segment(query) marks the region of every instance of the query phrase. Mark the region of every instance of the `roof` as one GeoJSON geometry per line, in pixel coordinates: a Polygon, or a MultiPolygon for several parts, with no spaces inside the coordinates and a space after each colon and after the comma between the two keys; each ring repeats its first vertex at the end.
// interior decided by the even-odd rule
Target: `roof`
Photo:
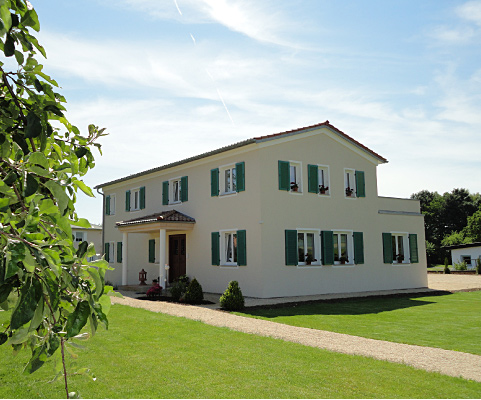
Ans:
{"type": "Polygon", "coordinates": [[[90,224],[92,225],[88,228],[78,226],[74,225],[70,226],[73,228],[71,229],[77,229],[94,230],[102,230],[102,225],[90,224]]]}
{"type": "Polygon", "coordinates": [[[252,144],[260,143],[281,138],[300,134],[324,127],[329,128],[332,132],[353,145],[364,151],[376,159],[381,163],[388,163],[387,159],[386,159],[354,139],[335,127],[326,120],[325,122],[288,131],[262,136],[256,137],[239,142],[208,152],[172,163],[147,170],[95,186],[94,188],[97,189],[107,186],[125,181],[174,167],[224,152],[252,144]]]}
{"type": "Polygon", "coordinates": [[[179,222],[196,223],[195,219],[186,215],[175,210],[166,211],[145,216],[125,221],[117,222],[116,225],[118,227],[131,225],[151,223],[154,222],[179,222]]]}
{"type": "Polygon", "coordinates": [[[481,242],[477,242],[473,243],[467,244],[462,244],[447,246],[442,246],[442,248],[449,250],[451,250],[463,248],[477,247],[481,247],[481,242]]]}

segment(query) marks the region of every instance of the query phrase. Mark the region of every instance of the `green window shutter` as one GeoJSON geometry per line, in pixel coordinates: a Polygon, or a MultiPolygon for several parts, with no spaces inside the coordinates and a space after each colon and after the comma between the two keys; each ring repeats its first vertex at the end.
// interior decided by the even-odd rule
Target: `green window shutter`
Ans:
{"type": "Polygon", "coordinates": [[[366,197],[365,188],[365,176],[364,171],[355,171],[356,187],[356,197],[366,197]]]}
{"type": "Polygon", "coordinates": [[[141,187],[140,188],[140,209],[145,209],[146,200],[145,195],[145,186],[141,187]]]}
{"type": "Polygon", "coordinates": [[[285,261],[286,265],[291,266],[298,265],[298,261],[297,236],[297,230],[285,230],[285,261]]]}
{"type": "Polygon", "coordinates": [[[239,162],[241,163],[236,163],[235,167],[236,169],[236,188],[237,192],[240,192],[245,191],[245,162],[239,162]]]}
{"type": "Polygon", "coordinates": [[[117,262],[120,263],[122,262],[122,242],[117,242],[117,262]]]}
{"type": "Polygon", "coordinates": [[[308,192],[311,193],[318,193],[319,191],[319,179],[318,175],[319,173],[319,169],[317,165],[308,165],[308,192]]]}
{"type": "Polygon", "coordinates": [[[162,205],[168,205],[169,203],[169,183],[168,181],[164,181],[162,184],[162,205]]]}
{"type": "Polygon", "coordinates": [[[283,190],[288,191],[290,190],[290,165],[288,161],[281,161],[279,160],[278,162],[279,190],[283,190]]]}
{"type": "Polygon", "coordinates": [[[111,197],[109,194],[107,197],[106,195],[105,202],[105,213],[106,215],[110,215],[110,201],[111,197]]]}
{"type": "Polygon", "coordinates": [[[181,179],[181,189],[180,198],[181,202],[187,202],[188,200],[188,178],[187,176],[183,176],[181,179]]]}
{"type": "Polygon", "coordinates": [[[410,257],[410,262],[413,263],[419,263],[418,248],[417,238],[417,234],[410,234],[409,237],[410,257]]]}
{"type": "Polygon", "coordinates": [[[383,255],[384,263],[390,264],[393,263],[393,259],[392,240],[392,235],[389,233],[382,233],[383,249],[383,255]]]}
{"type": "Polygon", "coordinates": [[[125,209],[128,213],[130,211],[130,207],[131,191],[129,190],[126,191],[125,204],[125,209]]]}
{"type": "Polygon", "coordinates": [[[212,265],[216,265],[216,266],[220,265],[220,236],[219,232],[212,232],[211,235],[211,251],[212,265]]]}
{"type": "Polygon", "coordinates": [[[241,230],[237,231],[237,265],[241,266],[245,266],[247,265],[246,252],[246,230],[241,230]]]}
{"type": "Polygon", "coordinates": [[[364,264],[364,252],[363,237],[363,233],[361,232],[355,232],[353,233],[354,255],[354,260],[355,264],[364,264]]]}
{"type": "Polygon", "coordinates": [[[155,263],[155,239],[150,239],[149,242],[149,255],[148,253],[149,259],[149,263],[155,263]]]}
{"type": "Polygon", "coordinates": [[[219,195],[219,169],[217,168],[210,170],[211,176],[211,197],[214,197],[219,195]]]}
{"type": "Polygon", "coordinates": [[[110,250],[109,252],[110,247],[110,243],[105,243],[105,257],[104,257],[107,262],[111,261],[109,259],[110,250]]]}
{"type": "Polygon", "coordinates": [[[332,231],[321,231],[321,249],[322,265],[334,265],[334,235],[332,231]]]}

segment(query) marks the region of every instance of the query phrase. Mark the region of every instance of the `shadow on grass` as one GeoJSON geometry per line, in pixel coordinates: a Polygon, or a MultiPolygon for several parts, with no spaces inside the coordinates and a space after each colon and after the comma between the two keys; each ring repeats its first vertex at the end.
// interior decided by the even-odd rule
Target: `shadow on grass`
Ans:
{"type": "Polygon", "coordinates": [[[417,294],[401,294],[385,296],[375,296],[344,299],[340,299],[318,300],[314,301],[253,307],[246,308],[243,312],[245,314],[267,318],[273,318],[281,316],[312,315],[352,315],[375,314],[383,312],[422,306],[435,303],[434,301],[420,300],[417,298],[425,298],[429,296],[444,296],[452,294],[451,292],[439,291],[434,292],[417,294]]]}

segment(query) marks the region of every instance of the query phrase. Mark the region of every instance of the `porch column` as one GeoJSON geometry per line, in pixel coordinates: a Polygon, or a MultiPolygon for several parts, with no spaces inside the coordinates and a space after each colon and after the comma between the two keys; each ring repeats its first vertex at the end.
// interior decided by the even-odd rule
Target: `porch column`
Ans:
{"type": "Polygon", "coordinates": [[[122,285],[127,285],[128,260],[128,233],[124,232],[123,231],[122,246],[122,285]]]}
{"type": "Polygon", "coordinates": [[[159,274],[160,280],[159,285],[165,288],[167,283],[166,280],[166,272],[165,268],[166,260],[166,230],[164,229],[160,229],[159,232],[159,274]]]}

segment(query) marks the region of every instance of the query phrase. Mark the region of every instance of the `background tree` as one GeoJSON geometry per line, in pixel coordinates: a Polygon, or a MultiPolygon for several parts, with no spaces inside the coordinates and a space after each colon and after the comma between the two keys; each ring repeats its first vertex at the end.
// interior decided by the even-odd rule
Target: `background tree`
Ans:
{"type": "Polygon", "coordinates": [[[94,164],[91,146],[101,147],[95,141],[105,133],[91,124],[86,135],[82,136],[78,128],[70,124],[65,116],[64,97],[57,92],[58,83],[43,72],[43,67],[36,58],[40,54],[46,58],[46,52],[31,33],[40,29],[37,13],[27,0],[0,0],[0,49],[5,57],[0,63],[0,307],[8,312],[1,315],[10,317],[0,328],[0,345],[11,345],[14,352],[24,349],[31,350],[31,357],[24,369],[25,373],[32,373],[50,359],[56,361],[58,374],[64,377],[66,393],[69,398],[65,354],[66,346],[78,337],[83,326],[90,325],[90,332],[94,335],[99,322],[108,327],[107,313],[110,306],[110,298],[105,295],[112,289],[104,286],[104,277],[108,264],[103,260],[88,262],[86,258],[95,254],[95,249],[85,241],[74,247],[71,225],[90,227],[87,220],[78,218],[74,206],[77,194],[81,192],[93,197],[91,189],[80,179],[94,164]],[[15,71],[5,71],[6,57],[9,65],[16,65],[15,71]]]}

